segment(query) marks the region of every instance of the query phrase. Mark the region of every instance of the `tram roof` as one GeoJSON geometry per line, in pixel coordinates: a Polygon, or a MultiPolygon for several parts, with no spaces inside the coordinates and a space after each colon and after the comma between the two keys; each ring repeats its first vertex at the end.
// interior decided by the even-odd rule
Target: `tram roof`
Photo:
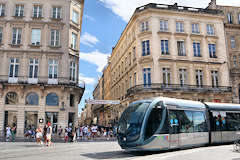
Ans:
{"type": "Polygon", "coordinates": [[[187,108],[185,109],[189,108],[189,109],[191,108],[195,109],[193,108],[198,109],[204,109],[206,108],[204,104],[198,101],[193,101],[189,100],[179,99],[164,97],[156,97],[155,100],[159,101],[163,101],[164,103],[164,104],[177,106],[181,108],[187,108]]]}
{"type": "Polygon", "coordinates": [[[240,104],[223,103],[218,103],[206,102],[205,103],[209,108],[210,110],[223,111],[240,111],[240,104]]]}

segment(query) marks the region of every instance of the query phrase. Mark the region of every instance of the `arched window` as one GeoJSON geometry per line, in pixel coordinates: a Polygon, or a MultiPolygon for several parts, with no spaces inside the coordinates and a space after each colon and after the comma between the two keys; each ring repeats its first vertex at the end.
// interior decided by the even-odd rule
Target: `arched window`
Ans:
{"type": "Polygon", "coordinates": [[[35,93],[29,93],[26,97],[26,103],[25,101],[26,105],[39,105],[39,98],[37,94],[35,93]]]}
{"type": "Polygon", "coordinates": [[[59,104],[59,99],[57,95],[58,94],[53,93],[49,93],[46,98],[46,105],[49,106],[58,106],[59,104]]]}
{"type": "Polygon", "coordinates": [[[6,94],[5,100],[5,104],[7,104],[14,105],[18,103],[18,98],[17,93],[13,92],[10,92],[6,94]]]}

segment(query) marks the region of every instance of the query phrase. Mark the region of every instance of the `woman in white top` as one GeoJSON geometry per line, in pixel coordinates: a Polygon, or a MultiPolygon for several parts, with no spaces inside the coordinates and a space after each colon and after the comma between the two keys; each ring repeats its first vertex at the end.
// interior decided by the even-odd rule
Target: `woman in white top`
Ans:
{"type": "Polygon", "coordinates": [[[7,126],[6,129],[6,140],[8,143],[11,133],[11,127],[7,126]]]}

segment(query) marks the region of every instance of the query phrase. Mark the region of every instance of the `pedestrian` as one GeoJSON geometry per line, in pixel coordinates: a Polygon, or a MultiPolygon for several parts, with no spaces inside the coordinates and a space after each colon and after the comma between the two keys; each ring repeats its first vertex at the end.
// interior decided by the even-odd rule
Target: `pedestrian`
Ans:
{"type": "Polygon", "coordinates": [[[11,132],[11,127],[8,125],[7,124],[6,131],[6,141],[8,142],[10,138],[11,132]]]}
{"type": "Polygon", "coordinates": [[[15,123],[11,129],[12,141],[13,143],[15,141],[16,127],[15,123]]]}
{"type": "Polygon", "coordinates": [[[46,123],[43,130],[43,133],[44,143],[47,144],[47,137],[46,137],[48,125],[46,123]]]}
{"type": "Polygon", "coordinates": [[[64,138],[65,143],[68,142],[68,127],[65,128],[65,132],[64,135],[65,133],[64,138]]]}
{"type": "Polygon", "coordinates": [[[61,127],[61,125],[58,130],[58,135],[60,139],[63,131],[63,129],[61,127]]]}
{"type": "Polygon", "coordinates": [[[51,124],[49,121],[47,124],[48,128],[47,126],[46,140],[47,138],[47,146],[53,145],[52,144],[51,139],[52,133],[52,129],[51,124]]]}
{"type": "Polygon", "coordinates": [[[43,143],[41,139],[42,137],[42,130],[39,126],[36,130],[36,142],[41,144],[42,146],[43,143]]]}

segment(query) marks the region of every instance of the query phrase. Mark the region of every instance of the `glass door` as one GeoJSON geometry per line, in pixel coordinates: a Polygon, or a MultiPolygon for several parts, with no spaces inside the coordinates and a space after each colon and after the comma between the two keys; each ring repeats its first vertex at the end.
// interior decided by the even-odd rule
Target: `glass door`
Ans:
{"type": "Polygon", "coordinates": [[[169,110],[169,135],[170,133],[169,138],[169,148],[177,148],[179,145],[179,119],[177,115],[177,111],[173,110],[169,110]]]}

